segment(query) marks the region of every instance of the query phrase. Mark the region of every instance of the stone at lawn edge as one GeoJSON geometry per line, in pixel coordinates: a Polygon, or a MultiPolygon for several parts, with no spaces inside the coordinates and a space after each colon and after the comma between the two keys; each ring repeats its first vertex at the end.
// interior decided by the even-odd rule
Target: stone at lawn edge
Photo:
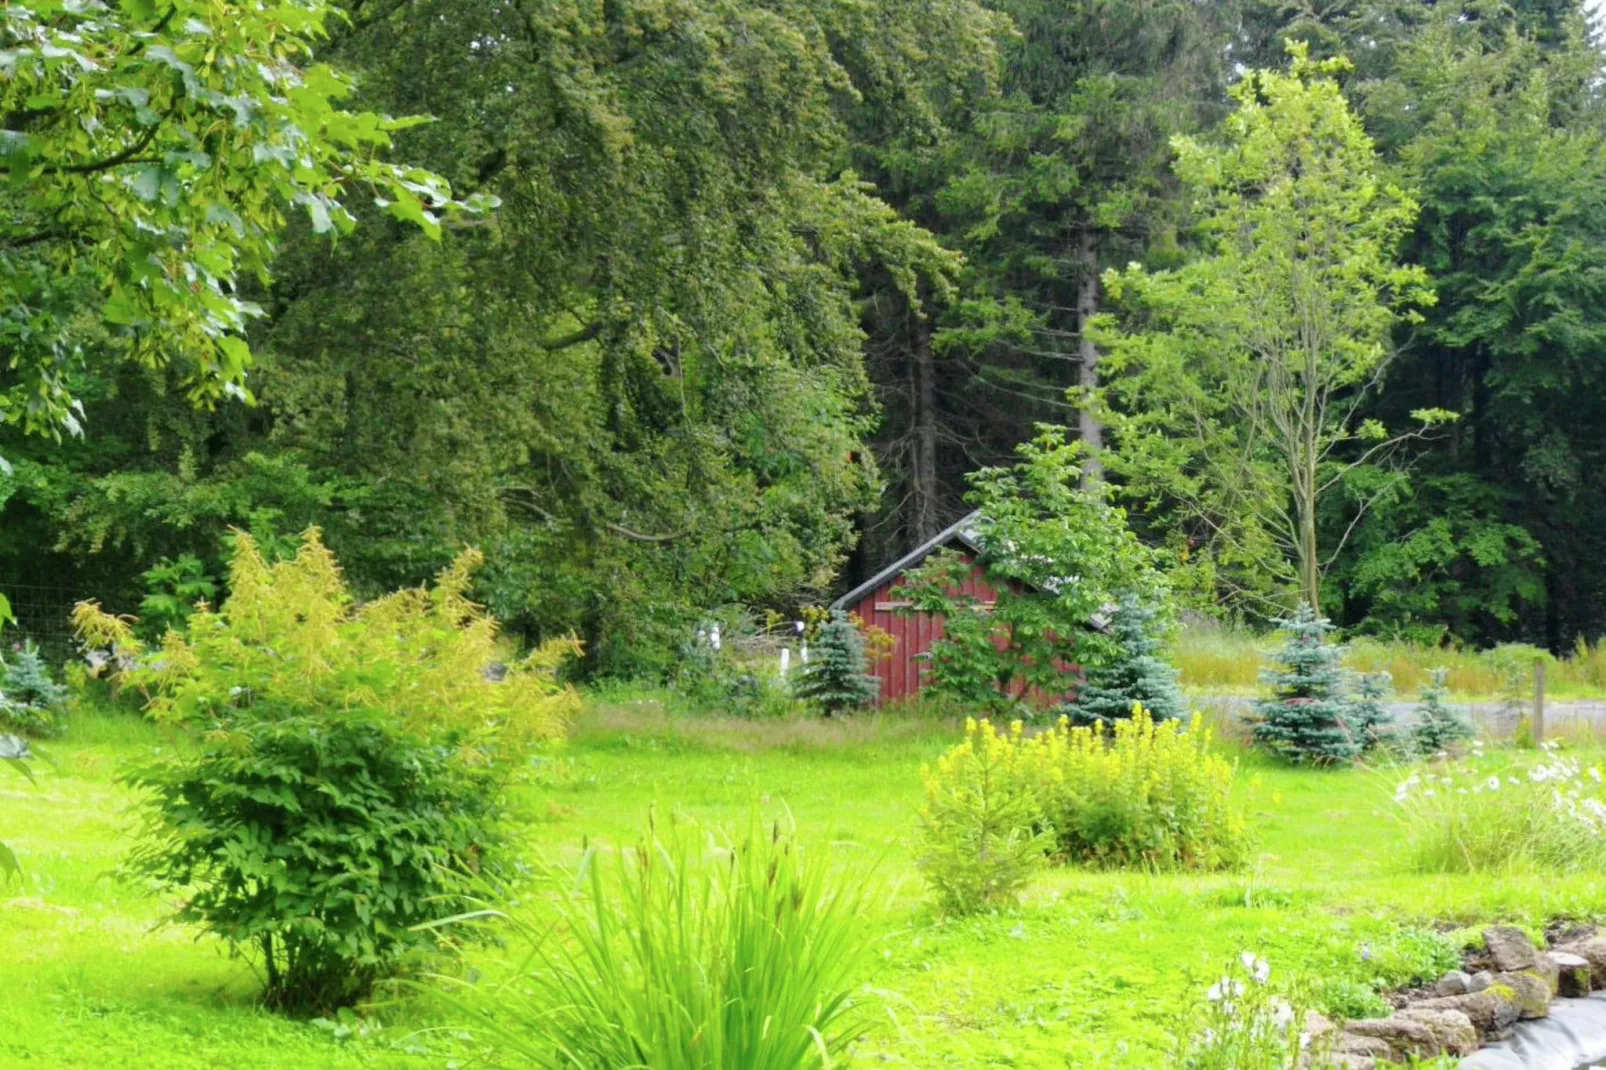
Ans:
{"type": "Polygon", "coordinates": [[[1534,970],[1525,970],[1518,972],[1509,972],[1498,975],[1495,988],[1508,987],[1513,991],[1521,1019],[1526,1020],[1548,1017],[1551,992],[1550,984],[1534,970]]]}
{"type": "Polygon", "coordinates": [[[1475,1052],[1480,1046],[1480,1037],[1470,1018],[1464,1012],[1453,1009],[1434,1009],[1412,1006],[1400,1011],[1397,1017],[1421,1023],[1431,1029],[1438,1052],[1458,1056],[1467,1056],[1475,1052]]]}
{"type": "Polygon", "coordinates": [[[1544,981],[1550,998],[1554,998],[1558,994],[1559,984],[1559,968],[1552,960],[1549,952],[1542,952],[1537,956],[1536,965],[1529,971],[1538,976],[1544,981]]]}
{"type": "Polygon", "coordinates": [[[1453,970],[1444,975],[1433,987],[1434,996],[1443,997],[1461,995],[1465,994],[1470,990],[1471,976],[1462,970],[1453,970]]]}
{"type": "Polygon", "coordinates": [[[1334,1023],[1319,1012],[1312,1010],[1306,1010],[1303,1032],[1314,1042],[1334,1031],[1336,1027],[1334,1023]]]}
{"type": "Polygon", "coordinates": [[[1594,988],[1606,987],[1606,936],[1595,935],[1576,942],[1569,942],[1556,949],[1582,957],[1591,965],[1594,988]]]}
{"type": "Polygon", "coordinates": [[[1340,1052],[1327,1057],[1327,1066],[1336,1070],[1376,1070],[1377,1064],[1371,1056],[1352,1054],[1340,1052]]]}
{"type": "Polygon", "coordinates": [[[1509,973],[1535,967],[1538,959],[1538,952],[1531,940],[1521,929],[1509,926],[1493,926],[1484,930],[1483,937],[1496,971],[1509,973]]]}
{"type": "Polygon", "coordinates": [[[1358,1035],[1346,1032],[1340,1036],[1336,1049],[1337,1053],[1378,1058],[1389,1058],[1392,1054],[1392,1050],[1386,1041],[1378,1037],[1358,1035]]]}
{"type": "Polygon", "coordinates": [[[1377,1038],[1387,1043],[1395,1061],[1409,1061],[1410,1057],[1430,1058],[1441,1054],[1433,1029],[1422,1021],[1397,1016],[1385,1019],[1358,1019],[1347,1024],[1346,1031],[1356,1036],[1377,1038]]]}
{"type": "Polygon", "coordinates": [[[1446,1009],[1459,1011],[1467,1016],[1478,1031],[1486,1039],[1502,1038],[1518,1020],[1520,1013],[1515,992],[1507,986],[1496,985],[1483,990],[1463,995],[1430,999],[1418,1002],[1413,1006],[1428,1009],[1446,1009]]]}
{"type": "Polygon", "coordinates": [[[1494,984],[1494,974],[1490,971],[1484,970],[1473,975],[1469,983],[1468,992],[1473,993],[1482,991],[1494,984]]]}
{"type": "Polygon", "coordinates": [[[1544,957],[1556,971],[1557,977],[1556,993],[1565,998],[1582,998],[1589,995],[1592,985],[1590,961],[1579,955],[1565,951],[1551,951],[1545,953],[1544,957]]]}

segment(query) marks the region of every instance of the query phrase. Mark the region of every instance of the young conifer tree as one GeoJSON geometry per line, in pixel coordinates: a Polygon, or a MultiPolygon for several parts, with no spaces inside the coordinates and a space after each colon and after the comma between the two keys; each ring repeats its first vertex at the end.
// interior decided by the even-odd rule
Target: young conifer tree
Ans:
{"type": "Polygon", "coordinates": [[[1334,628],[1328,620],[1317,615],[1308,603],[1302,603],[1293,617],[1276,622],[1289,634],[1287,644],[1274,656],[1280,668],[1262,673],[1262,681],[1272,687],[1273,695],[1254,704],[1253,731],[1255,742],[1296,763],[1327,764],[1352,761],[1362,750],[1361,740],[1349,722],[1351,711],[1344,691],[1343,648],[1326,642],[1334,628]]]}
{"type": "Polygon", "coordinates": [[[1063,710],[1075,724],[1105,723],[1131,717],[1134,704],[1141,704],[1156,721],[1183,717],[1185,707],[1176,669],[1159,656],[1160,642],[1157,633],[1157,611],[1129,592],[1111,614],[1109,632],[1118,644],[1114,658],[1106,664],[1089,669],[1074,701],[1063,710]]]}
{"type": "Polygon", "coordinates": [[[1419,754],[1431,756],[1445,750],[1452,745],[1470,738],[1475,734],[1469,722],[1446,704],[1448,689],[1446,685],[1447,669],[1432,669],[1430,682],[1423,687],[1416,713],[1416,720],[1412,728],[1413,739],[1419,754]]]}
{"type": "Polygon", "coordinates": [[[867,705],[879,695],[880,680],[869,673],[864,638],[854,621],[844,612],[835,609],[821,625],[818,634],[809,647],[810,659],[797,675],[795,689],[798,696],[821,709],[828,716],[867,705]]]}
{"type": "Polygon", "coordinates": [[[1354,730],[1363,749],[1369,751],[1392,740],[1395,736],[1394,725],[1384,702],[1392,690],[1392,677],[1387,671],[1358,674],[1356,694],[1351,702],[1348,722],[1354,730]]]}
{"type": "Polygon", "coordinates": [[[35,645],[30,642],[24,644],[8,659],[0,659],[0,729],[8,729],[39,736],[55,734],[58,729],[56,715],[68,696],[68,688],[52,680],[47,666],[35,645]]]}

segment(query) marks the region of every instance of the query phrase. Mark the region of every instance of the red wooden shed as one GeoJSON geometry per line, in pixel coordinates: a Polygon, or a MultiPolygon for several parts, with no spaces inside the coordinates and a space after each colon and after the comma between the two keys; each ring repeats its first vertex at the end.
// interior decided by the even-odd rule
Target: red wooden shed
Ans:
{"type": "Polygon", "coordinates": [[[975,563],[982,550],[976,536],[981,514],[975,511],[889,565],[832,603],[832,608],[844,610],[857,616],[865,625],[880,628],[891,634],[897,642],[890,655],[877,661],[870,669],[881,681],[881,701],[909,698],[920,689],[927,662],[923,657],[943,634],[943,617],[935,614],[902,612],[910,603],[899,597],[898,588],[903,584],[905,573],[917,567],[940,548],[952,548],[972,561],[972,568],[960,590],[988,604],[996,597],[985,582],[981,566],[975,563]]]}

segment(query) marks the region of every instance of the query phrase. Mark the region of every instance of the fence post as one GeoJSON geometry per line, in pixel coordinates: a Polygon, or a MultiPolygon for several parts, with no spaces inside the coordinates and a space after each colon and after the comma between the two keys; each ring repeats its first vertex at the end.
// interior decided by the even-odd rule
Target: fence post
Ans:
{"type": "Polygon", "coordinates": [[[1536,659],[1534,674],[1534,704],[1533,727],[1534,740],[1536,744],[1543,742],[1545,733],[1545,692],[1546,666],[1543,659],[1536,659]]]}

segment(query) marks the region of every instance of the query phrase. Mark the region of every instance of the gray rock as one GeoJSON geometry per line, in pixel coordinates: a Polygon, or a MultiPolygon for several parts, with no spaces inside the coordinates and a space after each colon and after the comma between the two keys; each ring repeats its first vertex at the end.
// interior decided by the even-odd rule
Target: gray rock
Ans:
{"type": "Polygon", "coordinates": [[[1357,1035],[1346,1032],[1340,1036],[1336,1048],[1337,1053],[1367,1056],[1375,1058],[1391,1058],[1392,1050],[1386,1041],[1378,1037],[1357,1035]]]}
{"type": "Polygon", "coordinates": [[[1565,944],[1555,949],[1584,958],[1590,964],[1593,984],[1596,988],[1606,987],[1606,936],[1594,935],[1582,940],[1565,944]]]}
{"type": "Polygon", "coordinates": [[[1559,968],[1551,960],[1548,952],[1540,952],[1537,956],[1535,966],[1529,971],[1540,977],[1545,984],[1550,998],[1554,998],[1559,988],[1559,968]]]}
{"type": "Polygon", "coordinates": [[[1589,995],[1592,987],[1591,967],[1589,961],[1580,955],[1564,951],[1551,951],[1544,953],[1543,958],[1554,969],[1557,978],[1556,993],[1565,998],[1582,998],[1589,995]]]}
{"type": "Polygon", "coordinates": [[[1454,1010],[1466,1015],[1481,1036],[1487,1038],[1504,1036],[1517,1021],[1521,1012],[1516,993],[1509,986],[1493,985],[1488,988],[1458,996],[1427,999],[1414,1004],[1415,1008],[1435,1010],[1454,1010]]]}
{"type": "Polygon", "coordinates": [[[1464,971],[1454,970],[1446,974],[1435,984],[1433,989],[1435,996],[1442,997],[1461,995],[1466,994],[1470,989],[1472,977],[1464,971]]]}
{"type": "Polygon", "coordinates": [[[1342,1052],[1338,1052],[1326,1057],[1323,1070],[1376,1070],[1377,1064],[1375,1059],[1369,1056],[1342,1052]]]}
{"type": "Polygon", "coordinates": [[[1492,971],[1484,970],[1472,976],[1468,986],[1468,992],[1473,993],[1483,991],[1491,986],[1494,982],[1495,976],[1492,971]]]}
{"type": "Polygon", "coordinates": [[[1532,968],[1537,964],[1538,952],[1531,940],[1521,929],[1509,926],[1492,926],[1484,930],[1484,941],[1496,970],[1500,972],[1513,972],[1532,968]]]}
{"type": "Polygon", "coordinates": [[[1477,1050],[1480,1044],[1480,1036],[1469,1016],[1460,1010],[1444,1008],[1425,1008],[1413,1006],[1400,1011],[1396,1017],[1420,1023],[1431,1029],[1438,1052],[1458,1056],[1467,1056],[1477,1050]]]}
{"type": "Polygon", "coordinates": [[[1361,1019],[1352,1021],[1345,1027],[1347,1032],[1356,1036],[1374,1038],[1386,1042],[1395,1061],[1407,1062],[1413,1057],[1430,1058],[1442,1053],[1433,1029],[1424,1022],[1398,1016],[1385,1019],[1361,1019]]]}
{"type": "Polygon", "coordinates": [[[1548,1016],[1551,991],[1549,983],[1533,969],[1517,972],[1507,972],[1497,975],[1495,989],[1506,987],[1513,991],[1521,1020],[1531,1020],[1548,1016]]]}

